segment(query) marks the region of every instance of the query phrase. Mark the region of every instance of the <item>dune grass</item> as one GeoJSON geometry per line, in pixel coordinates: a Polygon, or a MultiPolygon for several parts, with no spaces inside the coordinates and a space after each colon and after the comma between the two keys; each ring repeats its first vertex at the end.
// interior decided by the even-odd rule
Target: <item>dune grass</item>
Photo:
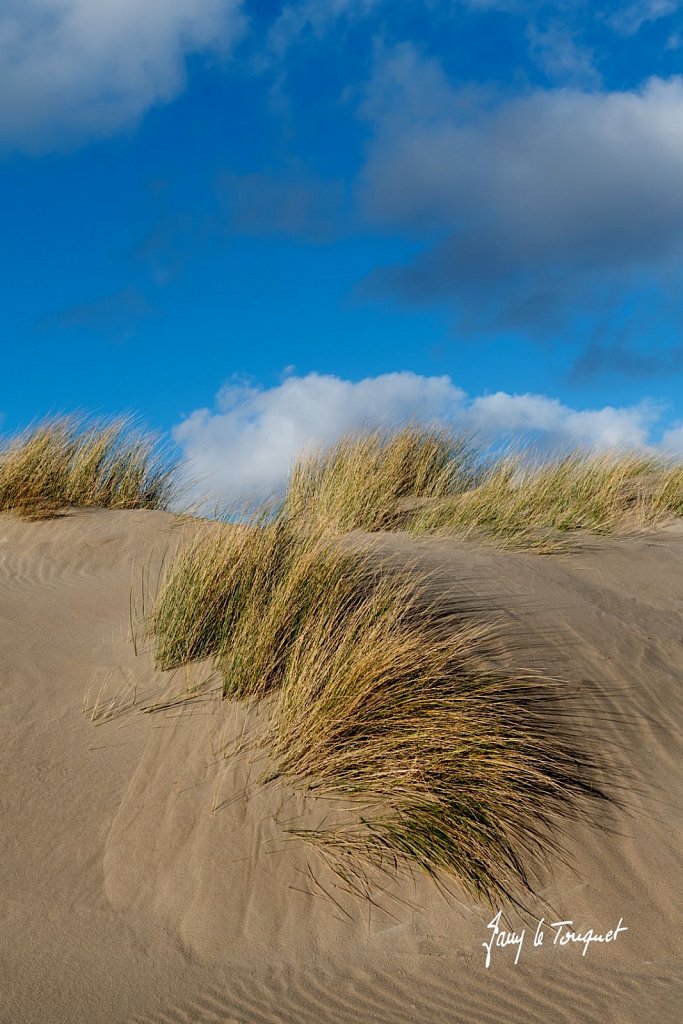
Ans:
{"type": "Polygon", "coordinates": [[[527,675],[495,672],[491,667],[494,642],[485,627],[451,612],[443,597],[435,604],[413,567],[383,564],[369,550],[354,549],[337,533],[293,515],[291,509],[234,526],[223,524],[203,529],[167,569],[150,621],[160,668],[174,667],[201,657],[212,657],[220,674],[219,695],[255,701],[267,696],[269,769],[264,782],[282,777],[307,791],[362,802],[365,810],[345,827],[301,833],[346,864],[365,862],[387,869],[399,862],[416,865],[433,875],[454,878],[466,891],[491,901],[531,891],[527,863],[559,843],[557,826],[603,797],[594,780],[595,763],[552,709],[559,693],[554,683],[527,675]]]}
{"type": "Polygon", "coordinates": [[[453,436],[450,432],[410,427],[397,432],[375,432],[347,436],[329,448],[305,455],[294,465],[283,508],[294,516],[320,522],[337,531],[405,528],[414,533],[447,532],[491,538],[504,546],[550,551],[558,547],[558,536],[574,531],[613,533],[657,525],[683,513],[683,463],[653,455],[619,450],[600,454],[577,451],[558,457],[538,458],[528,451],[490,455],[468,438],[453,436]]]}
{"type": "Polygon", "coordinates": [[[163,582],[150,619],[150,631],[155,636],[157,665],[167,670],[197,659],[213,657],[222,675],[222,695],[243,698],[261,697],[281,683],[285,662],[300,630],[311,615],[321,614],[325,609],[348,610],[363,599],[374,572],[362,554],[343,549],[338,539],[323,530],[295,524],[290,517],[274,516],[262,510],[245,522],[208,528],[182,549],[163,582]]]}
{"type": "MultiPolygon", "coordinates": [[[[416,533],[450,532],[490,538],[500,545],[554,551],[558,538],[574,531],[613,533],[657,524],[683,514],[683,466],[645,453],[576,453],[539,461],[525,453],[490,456],[470,441],[443,432],[410,427],[396,433],[376,432],[344,438],[333,447],[304,455],[295,466],[283,501],[232,524],[206,524],[167,569],[149,622],[160,668],[173,668],[200,658],[211,658],[218,673],[218,696],[258,702],[266,698],[268,767],[263,782],[284,778],[309,792],[343,799],[357,810],[344,822],[308,830],[290,829],[329,853],[350,885],[365,877],[362,863],[389,870],[403,863],[416,865],[436,878],[452,877],[469,893],[491,902],[519,899],[533,890],[533,867],[550,853],[560,856],[569,821],[589,819],[608,798],[599,781],[604,770],[591,738],[571,725],[579,720],[561,682],[498,667],[516,661],[483,623],[453,612],[447,598],[434,595],[416,567],[380,562],[377,547],[363,547],[348,532],[406,528],[416,533]]],[[[197,695],[217,685],[211,677],[198,685],[197,695]]]]}
{"type": "Polygon", "coordinates": [[[172,463],[158,447],[156,438],[138,429],[130,418],[92,421],[76,416],[65,416],[47,420],[0,444],[0,511],[10,510],[27,517],[47,517],[68,506],[115,508],[167,508],[173,493],[175,472],[172,463]]]}
{"type": "Polygon", "coordinates": [[[595,784],[596,764],[558,714],[559,691],[549,681],[522,674],[496,674],[487,664],[492,638],[480,624],[448,620],[415,596],[415,580],[394,576],[383,580],[349,615],[331,606],[303,622],[287,658],[273,708],[269,740],[274,766],[268,778],[286,777],[310,792],[362,802],[362,813],[339,827],[290,830],[328,850],[349,880],[364,860],[385,871],[407,861],[433,876],[454,878],[466,892],[489,902],[516,900],[533,889],[527,868],[553,851],[561,853],[558,826],[589,813],[592,803],[604,797],[595,784]]]}
{"type": "Polygon", "coordinates": [[[475,449],[466,438],[459,438],[444,430],[408,427],[394,432],[379,430],[345,436],[330,447],[303,454],[297,461],[288,482],[284,509],[291,518],[313,519],[341,532],[354,529],[375,530],[390,528],[396,524],[400,511],[398,504],[403,498],[438,499],[458,493],[473,483],[475,449]]]}
{"type": "Polygon", "coordinates": [[[683,514],[683,465],[679,462],[637,453],[611,452],[601,455],[574,452],[562,457],[536,461],[523,453],[494,459],[482,472],[476,486],[440,502],[418,509],[407,526],[414,533],[448,532],[488,537],[505,546],[551,551],[558,546],[559,536],[578,531],[600,534],[622,533],[655,526],[683,514]]]}

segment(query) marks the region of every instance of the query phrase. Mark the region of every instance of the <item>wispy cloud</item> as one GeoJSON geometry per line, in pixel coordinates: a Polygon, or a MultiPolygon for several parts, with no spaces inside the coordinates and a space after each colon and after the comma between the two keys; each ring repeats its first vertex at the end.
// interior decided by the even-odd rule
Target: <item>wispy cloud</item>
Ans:
{"type": "Polygon", "coordinates": [[[133,338],[137,327],[141,321],[154,315],[156,311],[145,295],[132,285],[85,302],[73,305],[42,317],[36,326],[42,331],[80,331],[104,336],[116,342],[127,342],[133,338]]]}
{"type": "Polygon", "coordinates": [[[318,40],[337,25],[341,19],[356,20],[363,19],[382,4],[385,0],[305,0],[293,0],[283,6],[282,10],[271,26],[268,35],[267,45],[272,54],[281,55],[304,36],[311,35],[318,40]]]}
{"type": "Polygon", "coordinates": [[[306,173],[303,168],[295,167],[280,174],[256,173],[238,175],[228,172],[222,174],[218,183],[218,193],[227,221],[225,228],[231,232],[253,236],[282,235],[320,243],[338,237],[343,230],[342,212],[345,205],[345,188],[343,182],[335,180],[323,180],[306,173]]]}
{"type": "Polygon", "coordinates": [[[102,135],[131,124],[152,105],[170,100],[184,87],[186,54],[227,49],[245,27],[239,0],[41,0],[4,0],[0,13],[0,147],[36,149],[67,143],[74,139],[102,135]]]}
{"type": "Polygon", "coordinates": [[[197,482],[197,493],[209,497],[209,503],[263,498],[279,491],[298,452],[312,445],[331,442],[343,433],[361,427],[388,426],[409,422],[450,422],[454,427],[493,442],[512,436],[526,438],[547,449],[578,445],[599,449],[620,445],[640,447],[648,444],[661,410],[647,401],[634,406],[576,410],[546,395],[497,393],[469,396],[447,376],[429,377],[409,372],[395,372],[354,382],[330,375],[289,376],[275,387],[265,389],[248,382],[231,380],[217,395],[215,408],[195,410],[174,429],[174,438],[184,451],[186,470],[197,482]]]}
{"type": "Polygon", "coordinates": [[[639,32],[643,25],[671,15],[677,12],[682,6],[679,0],[636,0],[636,2],[625,5],[609,16],[607,20],[609,25],[616,31],[628,35],[633,35],[639,32]]]}
{"type": "Polygon", "coordinates": [[[596,65],[595,52],[591,47],[578,43],[569,27],[560,21],[553,21],[548,25],[541,28],[534,22],[530,23],[527,33],[531,55],[551,82],[563,85],[597,87],[601,82],[601,75],[596,65]]]}

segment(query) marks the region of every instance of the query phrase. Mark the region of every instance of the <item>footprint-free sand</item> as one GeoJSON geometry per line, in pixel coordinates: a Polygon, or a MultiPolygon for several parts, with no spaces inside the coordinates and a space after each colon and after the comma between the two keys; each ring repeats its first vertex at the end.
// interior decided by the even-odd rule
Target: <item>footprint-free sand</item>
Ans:
{"type": "Polygon", "coordinates": [[[642,537],[586,540],[575,554],[548,557],[504,552],[454,541],[386,536],[379,541],[399,557],[418,558],[469,601],[489,609],[519,642],[512,657],[567,680],[611,754],[627,809],[605,812],[605,830],[573,826],[565,840],[571,866],[552,862],[537,881],[544,901],[512,927],[526,930],[516,965],[517,946],[492,947],[490,967],[484,964],[493,911],[462,896],[454,886],[448,897],[426,878],[401,878],[370,902],[349,896],[312,847],[286,836],[288,821],[323,820],[326,809],[281,785],[263,789],[248,752],[226,760],[217,755],[222,742],[241,734],[244,717],[238,706],[206,701],[152,716],[137,712],[142,703],[172,681],[153,670],[151,652],[131,644],[131,594],[138,611],[142,568],[151,594],[161,560],[194,527],[162,512],[74,511],[56,519],[31,523],[0,515],[0,1023],[5,1024],[271,1024],[382,1024],[586,1022],[665,1024],[680,1019],[683,991],[681,868],[683,765],[683,530],[676,526],[642,537]],[[606,934],[621,920],[626,929],[610,942],[557,944],[550,923],[570,919],[576,932],[606,934]],[[100,697],[95,723],[82,707],[91,705],[100,697]],[[543,944],[532,941],[542,916],[543,944]]]}

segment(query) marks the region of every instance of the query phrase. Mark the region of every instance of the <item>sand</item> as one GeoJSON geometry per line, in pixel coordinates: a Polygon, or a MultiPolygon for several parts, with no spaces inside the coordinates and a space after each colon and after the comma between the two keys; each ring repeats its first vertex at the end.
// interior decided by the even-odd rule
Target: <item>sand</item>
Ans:
{"type": "Polygon", "coordinates": [[[577,555],[545,557],[505,553],[455,541],[380,539],[400,557],[419,557],[468,599],[501,613],[503,627],[526,639],[513,657],[564,676],[585,700],[593,724],[629,770],[628,811],[604,817],[610,832],[576,827],[566,839],[574,869],[557,864],[538,883],[557,920],[572,920],[577,931],[628,928],[607,944],[557,946],[545,923],[543,945],[533,946],[534,920],[516,920],[515,929],[527,928],[516,966],[516,947],[493,948],[488,970],[484,962],[492,912],[457,893],[445,898],[426,878],[402,879],[373,906],[334,890],[334,878],[313,849],[284,837],[287,820],[321,820],[325,809],[281,787],[263,790],[254,783],[257,768],[246,753],[227,762],[215,756],[220,739],[240,732],[243,717],[237,707],[206,702],[175,713],[144,715],[134,709],[96,725],[82,710],[86,693],[119,696],[121,709],[168,684],[167,674],[154,673],[150,650],[135,651],[129,638],[131,593],[139,601],[142,567],[149,567],[147,589],[152,592],[161,557],[190,528],[166,513],[92,511],[32,524],[0,516],[0,1021],[4,1024],[138,1024],[185,1022],[329,1024],[416,1022],[673,1022],[681,1006],[681,877],[683,532],[675,526],[646,537],[589,541],[577,555]]]}

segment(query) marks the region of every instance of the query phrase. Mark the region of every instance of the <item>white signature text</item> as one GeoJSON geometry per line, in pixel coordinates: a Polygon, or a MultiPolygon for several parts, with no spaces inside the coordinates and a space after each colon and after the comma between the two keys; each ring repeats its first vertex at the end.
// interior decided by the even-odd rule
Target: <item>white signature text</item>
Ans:
{"type": "MultiPolygon", "coordinates": [[[[620,916],[617,926],[605,933],[596,932],[591,928],[581,932],[575,930],[573,920],[564,920],[546,923],[544,917],[539,921],[533,935],[533,947],[539,947],[547,944],[561,948],[578,944],[583,946],[582,956],[586,955],[592,943],[608,943],[616,941],[619,935],[628,930],[620,916]],[[546,932],[548,937],[546,944],[546,932]]],[[[481,945],[486,950],[485,961],[486,969],[490,966],[494,949],[504,949],[510,946],[514,953],[514,965],[519,962],[523,946],[527,937],[527,929],[523,927],[520,931],[508,930],[501,927],[502,911],[498,911],[486,927],[490,932],[490,938],[481,945]]]]}

